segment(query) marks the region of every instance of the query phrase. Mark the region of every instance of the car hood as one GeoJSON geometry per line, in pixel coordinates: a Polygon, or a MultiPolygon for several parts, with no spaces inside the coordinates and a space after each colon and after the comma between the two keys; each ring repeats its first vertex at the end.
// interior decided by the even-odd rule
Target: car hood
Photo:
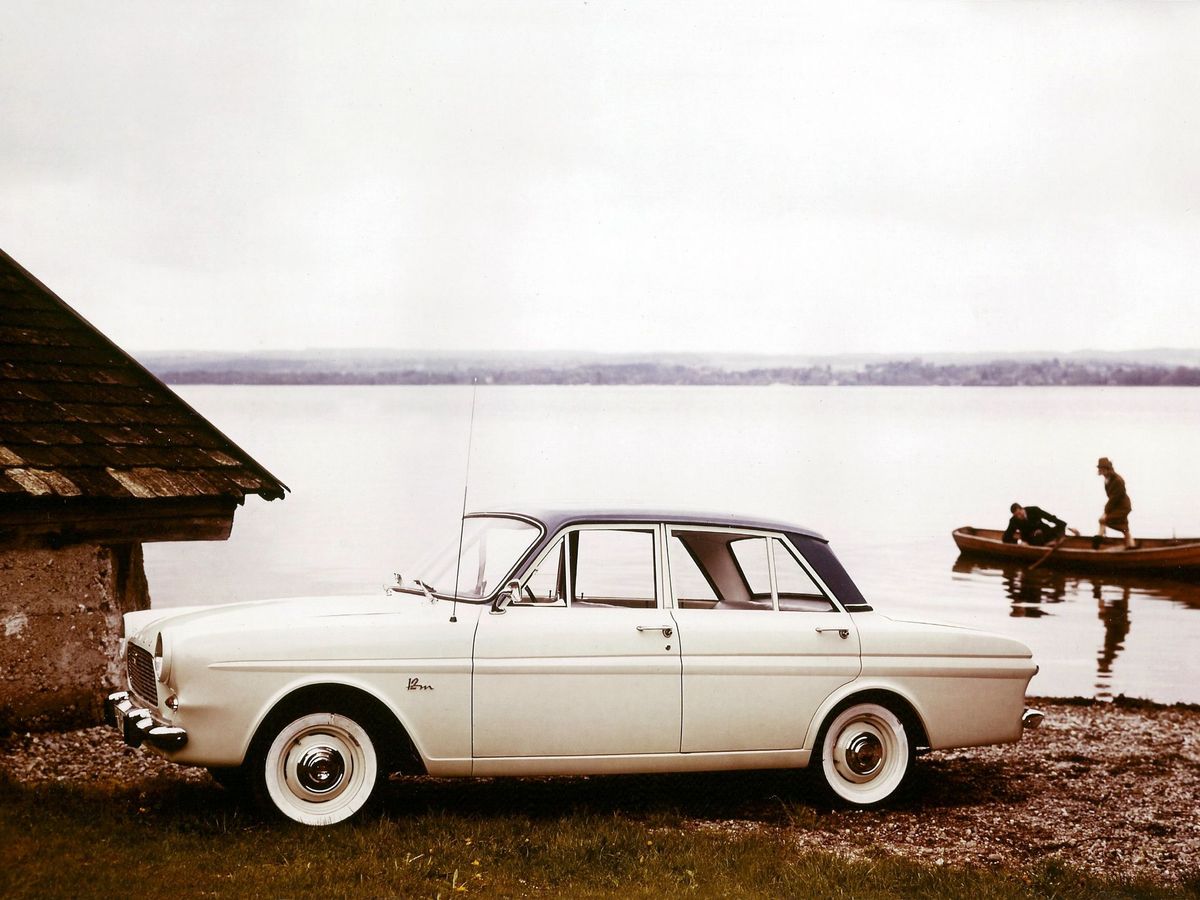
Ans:
{"type": "MultiPolygon", "coordinates": [[[[398,627],[408,630],[417,625],[449,622],[454,604],[444,599],[432,604],[425,597],[402,593],[382,595],[316,596],[245,602],[224,605],[139,611],[125,614],[126,635],[140,645],[153,649],[158,634],[162,633],[173,641],[209,638],[227,639],[240,644],[239,638],[247,635],[307,632],[322,639],[321,644],[336,643],[339,635],[362,635],[381,630],[392,631],[398,627]]],[[[458,618],[471,618],[472,605],[458,603],[458,618]]]]}

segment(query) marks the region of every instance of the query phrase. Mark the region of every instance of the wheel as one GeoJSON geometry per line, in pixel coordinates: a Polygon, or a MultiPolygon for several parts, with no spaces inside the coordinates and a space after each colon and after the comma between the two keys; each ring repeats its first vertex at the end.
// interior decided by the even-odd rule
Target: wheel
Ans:
{"type": "Polygon", "coordinates": [[[254,762],[257,777],[256,792],[262,804],[297,822],[308,825],[329,825],[348,819],[367,806],[375,794],[380,775],[379,756],[376,743],[367,727],[358,720],[364,717],[332,712],[311,712],[285,722],[254,762]]]}
{"type": "Polygon", "coordinates": [[[825,726],[820,744],[822,773],[826,787],[839,800],[858,806],[879,804],[894,795],[904,782],[911,769],[914,751],[903,721],[889,709],[876,703],[859,703],[842,710],[825,726]]]}

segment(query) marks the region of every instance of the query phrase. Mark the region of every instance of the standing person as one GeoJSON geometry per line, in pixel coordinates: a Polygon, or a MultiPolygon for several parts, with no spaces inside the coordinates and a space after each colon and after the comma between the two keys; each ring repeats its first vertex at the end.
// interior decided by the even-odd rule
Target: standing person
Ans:
{"type": "Polygon", "coordinates": [[[1135,547],[1128,521],[1128,516],[1132,509],[1132,504],[1127,493],[1124,479],[1116,473],[1109,458],[1101,457],[1097,464],[1097,471],[1104,479],[1104,485],[1107,498],[1103,515],[1099,518],[1100,532],[1093,542],[1093,547],[1098,547],[1108,527],[1123,533],[1126,550],[1135,547]]]}
{"type": "Polygon", "coordinates": [[[1009,509],[1012,515],[1001,540],[1006,543],[1013,543],[1019,540],[1031,545],[1038,546],[1044,545],[1063,536],[1067,528],[1066,522],[1036,506],[1023,506],[1014,502],[1009,509]]]}

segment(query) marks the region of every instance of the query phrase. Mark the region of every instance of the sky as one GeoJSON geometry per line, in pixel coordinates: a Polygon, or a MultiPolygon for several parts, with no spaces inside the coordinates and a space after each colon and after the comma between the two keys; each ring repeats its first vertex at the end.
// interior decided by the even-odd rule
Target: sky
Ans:
{"type": "Polygon", "coordinates": [[[126,350],[258,350],[359,347],[437,350],[795,353],[799,354],[1200,348],[1200,4],[1097,3],[509,2],[82,2],[5,0],[0,18],[0,246],[126,350]]]}

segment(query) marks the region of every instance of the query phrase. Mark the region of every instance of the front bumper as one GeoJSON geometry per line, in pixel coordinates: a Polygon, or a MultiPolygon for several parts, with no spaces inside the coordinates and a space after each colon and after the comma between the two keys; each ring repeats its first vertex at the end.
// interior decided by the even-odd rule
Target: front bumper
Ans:
{"type": "Polygon", "coordinates": [[[104,703],[105,722],[122,733],[124,742],[130,746],[137,747],[147,743],[156,749],[167,752],[179,750],[186,745],[188,737],[185,729],[168,725],[154,718],[149,709],[135,706],[128,692],[120,691],[108,695],[104,703]]]}

